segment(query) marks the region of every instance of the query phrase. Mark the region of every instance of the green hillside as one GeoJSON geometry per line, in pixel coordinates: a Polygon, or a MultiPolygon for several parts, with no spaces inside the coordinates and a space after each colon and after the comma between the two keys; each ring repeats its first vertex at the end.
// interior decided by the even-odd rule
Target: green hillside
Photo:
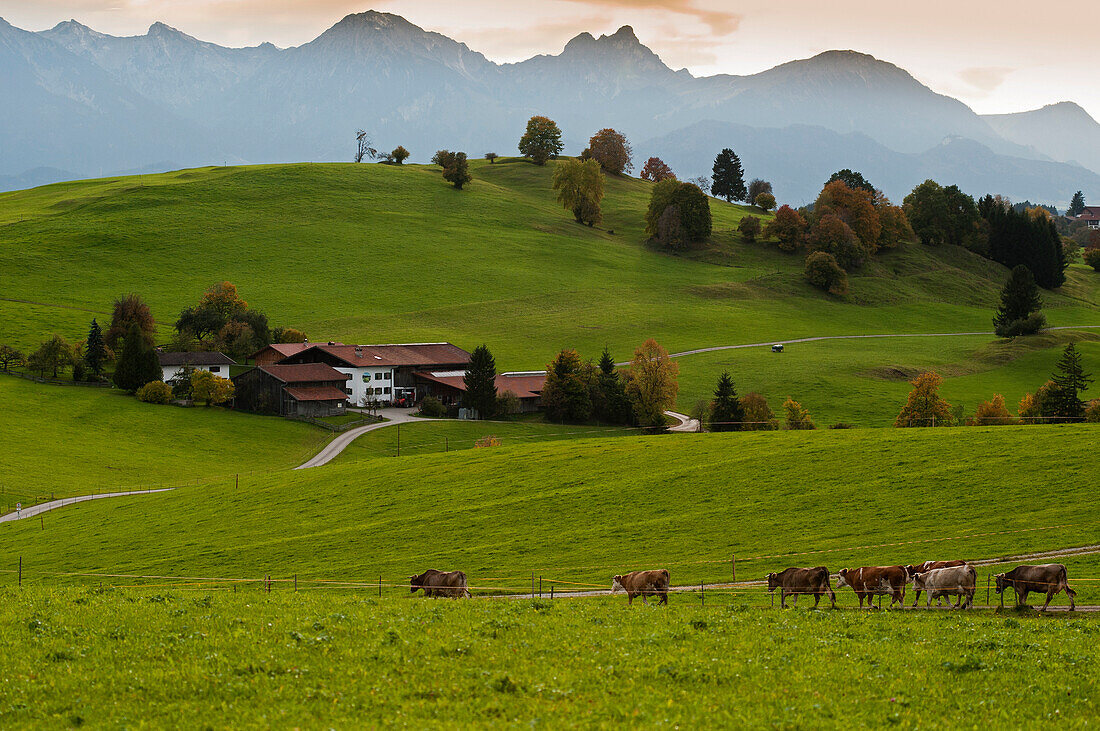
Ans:
{"type": "MultiPolygon", "coordinates": [[[[270,574],[284,578],[403,582],[411,572],[432,566],[464,568],[475,586],[525,587],[533,573],[551,580],[605,585],[612,574],[634,567],[668,566],[676,583],[728,581],[731,554],[739,556],[739,578],[757,578],[781,566],[890,564],[945,557],[986,558],[1095,543],[1097,426],[1076,426],[798,432],[630,437],[469,450],[422,456],[344,461],[324,468],[251,477],[235,489],[231,480],[155,495],[96,502],[52,512],[44,520],[0,524],[0,569],[13,569],[19,554],[25,557],[24,581],[56,585],[64,572],[246,578],[270,574]]],[[[1100,599],[1100,583],[1079,587],[1082,598],[1100,599]]],[[[0,581],[14,581],[12,573],[0,573],[0,581]]]]}

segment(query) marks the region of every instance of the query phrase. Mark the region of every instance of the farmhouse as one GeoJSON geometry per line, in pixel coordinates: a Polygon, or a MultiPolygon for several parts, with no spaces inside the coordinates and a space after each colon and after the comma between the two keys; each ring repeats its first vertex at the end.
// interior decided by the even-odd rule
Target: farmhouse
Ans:
{"type": "Polygon", "coordinates": [[[449,343],[395,344],[379,345],[343,345],[332,343],[315,345],[282,359],[279,364],[325,364],[346,375],[346,383],[341,386],[348,401],[355,406],[365,406],[372,401],[387,403],[411,403],[416,400],[417,379],[414,374],[421,371],[464,371],[471,357],[468,352],[449,343]]]}
{"type": "Polygon", "coordinates": [[[1085,207],[1082,213],[1076,217],[1079,220],[1084,221],[1089,228],[1100,228],[1100,206],[1093,206],[1091,207],[1085,207]]]}
{"type": "Polygon", "coordinates": [[[242,410],[284,416],[301,416],[320,417],[343,413],[346,403],[345,384],[347,376],[328,365],[317,363],[291,365],[265,365],[256,367],[233,378],[235,389],[234,407],[242,410]]]}
{"type": "MultiPolygon", "coordinates": [[[[535,372],[514,372],[497,374],[495,384],[498,395],[510,391],[519,398],[522,412],[535,412],[541,407],[541,392],[546,382],[546,374],[543,370],[535,372]]],[[[414,376],[417,382],[418,392],[423,395],[432,395],[446,405],[457,405],[465,394],[464,371],[452,370],[450,371],[436,371],[416,372],[414,376]]]]}
{"type": "MultiPolygon", "coordinates": [[[[249,358],[255,365],[269,365],[278,363],[290,356],[297,354],[315,345],[307,340],[300,343],[283,343],[271,344],[252,354],[249,358]]],[[[343,343],[329,343],[337,345],[343,345],[343,343]]]]}
{"type": "Polygon", "coordinates": [[[157,356],[162,372],[162,381],[167,383],[175,378],[181,371],[186,372],[187,369],[208,371],[222,378],[230,378],[229,367],[237,364],[232,359],[220,352],[158,352],[157,356]]]}

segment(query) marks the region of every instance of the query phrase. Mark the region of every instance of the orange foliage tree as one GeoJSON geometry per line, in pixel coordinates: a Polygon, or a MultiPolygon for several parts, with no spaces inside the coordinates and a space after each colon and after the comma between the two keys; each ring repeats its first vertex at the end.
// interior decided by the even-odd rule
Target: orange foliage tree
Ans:
{"type": "Polygon", "coordinates": [[[996,393],[991,401],[981,401],[970,421],[971,425],[979,426],[1000,425],[1009,425],[1019,423],[1006,408],[1004,396],[996,393]]]}
{"type": "Polygon", "coordinates": [[[924,372],[911,382],[913,387],[903,408],[895,421],[895,427],[952,426],[954,422],[950,404],[938,395],[938,389],[944,379],[936,372],[924,372]]]}

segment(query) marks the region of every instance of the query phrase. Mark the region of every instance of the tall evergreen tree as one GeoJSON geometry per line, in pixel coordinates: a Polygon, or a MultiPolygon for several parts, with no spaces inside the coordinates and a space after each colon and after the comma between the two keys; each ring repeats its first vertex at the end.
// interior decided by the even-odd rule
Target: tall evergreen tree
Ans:
{"type": "Polygon", "coordinates": [[[162,374],[155,351],[147,342],[140,326],[135,322],[130,327],[125,337],[113,379],[116,386],[133,393],[146,384],[160,379],[162,374]]]}
{"type": "Polygon", "coordinates": [[[84,351],[84,361],[93,374],[97,376],[101,375],[107,356],[105,341],[100,327],[94,317],[87,338],[84,351]]]}
{"type": "Polygon", "coordinates": [[[484,419],[492,418],[495,414],[497,393],[495,383],[496,373],[495,360],[487,346],[483,344],[477,347],[472,354],[470,363],[464,377],[465,394],[463,398],[463,406],[477,411],[479,418],[484,419]]]}
{"type": "Polygon", "coordinates": [[[1074,217],[1081,215],[1084,211],[1086,204],[1082,191],[1077,191],[1072,198],[1070,206],[1067,212],[1067,216],[1074,217]]]}
{"type": "Polygon", "coordinates": [[[719,378],[712,403],[711,418],[711,430],[718,432],[735,431],[740,430],[745,419],[745,410],[736,392],[733,380],[728,372],[723,372],[719,378]]]}
{"type": "Polygon", "coordinates": [[[1042,299],[1031,271],[1025,265],[1017,265],[1012,271],[1001,292],[1001,304],[993,320],[996,334],[1000,337],[1034,334],[1046,323],[1040,318],[1029,319],[1035,313],[1039,313],[1042,306],[1042,299]]]}
{"type": "Polygon", "coordinates": [[[715,160],[712,171],[712,177],[711,194],[716,197],[723,198],[728,202],[737,201],[745,201],[748,195],[741,161],[731,148],[724,148],[718,155],[715,160]]]}
{"type": "Polygon", "coordinates": [[[1087,390],[1092,378],[1084,371],[1080,352],[1076,348],[1072,341],[1065,349],[1051,377],[1054,387],[1049,396],[1049,408],[1052,416],[1079,419],[1084,417],[1085,405],[1080,397],[1080,393],[1087,390]]]}
{"type": "Polygon", "coordinates": [[[631,403],[626,393],[626,387],[622,378],[616,369],[614,361],[606,346],[598,363],[597,381],[599,397],[596,401],[596,417],[602,421],[613,424],[628,425],[633,423],[633,412],[631,403]]]}

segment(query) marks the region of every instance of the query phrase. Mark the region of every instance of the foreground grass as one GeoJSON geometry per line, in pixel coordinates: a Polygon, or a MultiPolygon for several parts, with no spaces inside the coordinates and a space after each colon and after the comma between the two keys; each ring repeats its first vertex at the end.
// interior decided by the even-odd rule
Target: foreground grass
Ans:
{"type": "Polygon", "coordinates": [[[112,389],[46,386],[0,374],[0,403],[5,404],[0,426],[0,511],[12,510],[17,501],[26,505],[43,498],[81,495],[128,487],[181,483],[221,475],[294,467],[319,448],[329,435],[308,425],[214,408],[182,408],[150,405],[112,389]]]}
{"type": "MultiPolygon", "coordinates": [[[[465,569],[472,585],[525,590],[533,574],[549,580],[604,587],[612,574],[643,567],[669,567],[675,584],[729,581],[731,555],[738,556],[738,579],[755,578],[790,565],[860,566],[915,562],[943,558],[981,559],[1096,543],[1096,426],[1073,426],[795,432],[665,436],[563,441],[407,457],[357,460],[319,468],[222,482],[154,495],[94,502],[52,512],[42,520],[0,524],[0,582],[12,583],[18,558],[24,557],[24,583],[127,582],[101,574],[239,578],[275,577],[404,583],[410,574],[431,567],[465,569]]],[[[1070,579],[1100,577],[1075,571],[1070,579]]]]}
{"type": "Polygon", "coordinates": [[[1094,690],[1100,679],[1100,620],[1092,616],[928,612],[887,613],[768,611],[716,603],[704,607],[674,600],[668,608],[626,607],[622,601],[487,601],[375,600],[358,593],[279,594],[134,590],[9,590],[0,591],[0,650],[5,666],[0,692],[0,724],[6,727],[111,726],[167,726],[252,727],[381,726],[385,725],[607,727],[633,723],[656,726],[1034,726],[1052,721],[1087,726],[1099,712],[1094,690]]]}

